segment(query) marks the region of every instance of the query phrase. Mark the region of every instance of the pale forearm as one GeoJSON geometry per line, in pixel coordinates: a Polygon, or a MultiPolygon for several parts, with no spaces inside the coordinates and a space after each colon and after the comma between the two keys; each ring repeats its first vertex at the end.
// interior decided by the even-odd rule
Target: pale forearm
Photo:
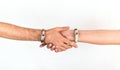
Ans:
{"type": "Polygon", "coordinates": [[[79,35],[80,33],[79,38],[79,42],[83,42],[95,44],[120,44],[120,30],[79,30],[79,35]]]}
{"type": "Polygon", "coordinates": [[[18,40],[23,40],[36,41],[40,40],[40,37],[41,31],[37,29],[26,28],[18,26],[12,24],[1,22],[0,23],[0,37],[11,39],[18,40]]]}

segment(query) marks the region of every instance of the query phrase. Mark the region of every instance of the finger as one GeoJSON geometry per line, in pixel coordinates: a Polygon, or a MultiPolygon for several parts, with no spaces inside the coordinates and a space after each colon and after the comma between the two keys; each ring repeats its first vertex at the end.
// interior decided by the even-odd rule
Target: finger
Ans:
{"type": "Polygon", "coordinates": [[[64,42],[64,44],[70,46],[70,48],[72,48],[72,44],[71,46],[69,42],[64,42]]]}
{"type": "Polygon", "coordinates": [[[55,50],[56,46],[52,46],[51,49],[51,51],[55,50]]]}
{"type": "Polygon", "coordinates": [[[55,49],[55,51],[56,53],[61,52],[63,51],[60,49],[55,49]]]}
{"type": "Polygon", "coordinates": [[[66,49],[72,48],[71,47],[71,46],[63,43],[62,45],[61,43],[62,47],[64,47],[66,49]]]}
{"type": "Polygon", "coordinates": [[[60,40],[55,44],[57,44],[56,49],[58,49],[60,51],[64,51],[69,48],[71,47],[69,46],[65,44],[64,44],[62,40],[60,40]]]}
{"type": "Polygon", "coordinates": [[[53,44],[52,43],[48,43],[50,44],[47,44],[47,48],[49,49],[52,48],[53,44]]]}
{"type": "Polygon", "coordinates": [[[65,51],[67,49],[63,46],[61,46],[60,48],[59,46],[59,51],[65,51]]]}
{"type": "Polygon", "coordinates": [[[78,47],[76,43],[74,42],[69,41],[68,39],[64,38],[63,41],[67,43],[67,45],[73,46],[73,47],[77,48],[78,47]]]}
{"type": "Polygon", "coordinates": [[[69,29],[69,27],[67,26],[65,27],[58,27],[57,30],[60,31],[65,31],[69,29]]]}
{"type": "Polygon", "coordinates": [[[59,49],[55,49],[56,54],[57,53],[60,52],[59,49]]]}
{"type": "Polygon", "coordinates": [[[72,42],[65,38],[63,39],[64,43],[65,44],[69,46],[73,46],[73,43],[72,42]]]}
{"type": "Polygon", "coordinates": [[[75,48],[78,48],[78,46],[75,42],[72,42],[69,44],[75,48]]]}
{"type": "Polygon", "coordinates": [[[44,43],[40,45],[41,48],[45,46],[47,44],[45,43],[44,43]]]}

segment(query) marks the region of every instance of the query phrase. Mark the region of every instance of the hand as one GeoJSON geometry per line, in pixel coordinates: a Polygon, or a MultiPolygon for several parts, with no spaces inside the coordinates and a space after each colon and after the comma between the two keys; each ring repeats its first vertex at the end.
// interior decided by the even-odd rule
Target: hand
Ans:
{"type": "Polygon", "coordinates": [[[64,36],[61,35],[61,32],[65,31],[69,29],[69,27],[55,27],[57,28],[50,29],[46,31],[46,34],[45,43],[40,46],[45,46],[46,45],[50,47],[52,46],[52,49],[56,51],[56,52],[65,51],[67,49],[71,48],[72,46],[77,47],[77,45],[73,42],[72,42],[64,37],[64,36]],[[48,44],[53,44],[51,46],[48,44]]]}
{"type": "MultiPolygon", "coordinates": [[[[74,30],[67,30],[60,33],[66,38],[73,42],[74,40],[74,30]]],[[[55,46],[51,43],[47,44],[46,43],[48,50],[49,48],[52,52],[54,50],[55,46]]],[[[43,44],[43,46],[44,46],[44,45],[43,44]]],[[[72,47],[72,46],[71,45],[71,47],[72,47]]]]}
{"type": "Polygon", "coordinates": [[[71,41],[74,41],[74,30],[68,30],[61,32],[63,36],[71,41]]]}

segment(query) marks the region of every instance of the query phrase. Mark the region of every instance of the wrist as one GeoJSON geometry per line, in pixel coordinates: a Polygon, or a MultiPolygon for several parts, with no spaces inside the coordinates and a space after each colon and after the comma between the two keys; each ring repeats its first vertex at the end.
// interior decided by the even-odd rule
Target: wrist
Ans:
{"type": "Polygon", "coordinates": [[[45,37],[46,36],[45,33],[46,33],[45,29],[42,29],[41,32],[41,38],[40,39],[41,43],[44,43],[45,37]]]}
{"type": "Polygon", "coordinates": [[[79,37],[78,29],[76,27],[74,30],[74,42],[77,43],[78,41],[78,35],[79,37]]]}
{"type": "Polygon", "coordinates": [[[80,30],[78,31],[79,35],[78,40],[80,42],[87,42],[91,39],[90,36],[91,38],[90,34],[91,34],[89,30],[80,30]]]}
{"type": "MultiPolygon", "coordinates": [[[[45,34],[44,43],[48,43],[48,42],[51,38],[48,36],[51,34],[51,30],[49,29],[47,30],[45,30],[45,34]]],[[[52,33],[53,33],[53,32],[52,31],[52,33]]]]}
{"type": "MultiPolygon", "coordinates": [[[[35,40],[37,41],[41,41],[42,34],[42,30],[36,30],[36,36],[35,40]]],[[[44,42],[46,42],[46,37],[48,36],[49,32],[49,30],[45,30],[44,36],[45,34],[44,42]]]]}

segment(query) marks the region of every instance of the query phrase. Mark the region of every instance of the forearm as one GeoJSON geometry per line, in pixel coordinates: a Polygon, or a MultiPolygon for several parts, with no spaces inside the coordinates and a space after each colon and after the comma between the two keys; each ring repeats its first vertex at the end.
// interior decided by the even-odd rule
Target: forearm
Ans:
{"type": "Polygon", "coordinates": [[[83,42],[95,44],[120,44],[120,30],[79,30],[79,42],[83,42]]]}
{"type": "Polygon", "coordinates": [[[24,40],[35,41],[39,41],[40,40],[41,30],[36,29],[26,28],[18,26],[12,24],[1,22],[0,23],[0,37],[11,39],[18,40],[24,40]]]}

